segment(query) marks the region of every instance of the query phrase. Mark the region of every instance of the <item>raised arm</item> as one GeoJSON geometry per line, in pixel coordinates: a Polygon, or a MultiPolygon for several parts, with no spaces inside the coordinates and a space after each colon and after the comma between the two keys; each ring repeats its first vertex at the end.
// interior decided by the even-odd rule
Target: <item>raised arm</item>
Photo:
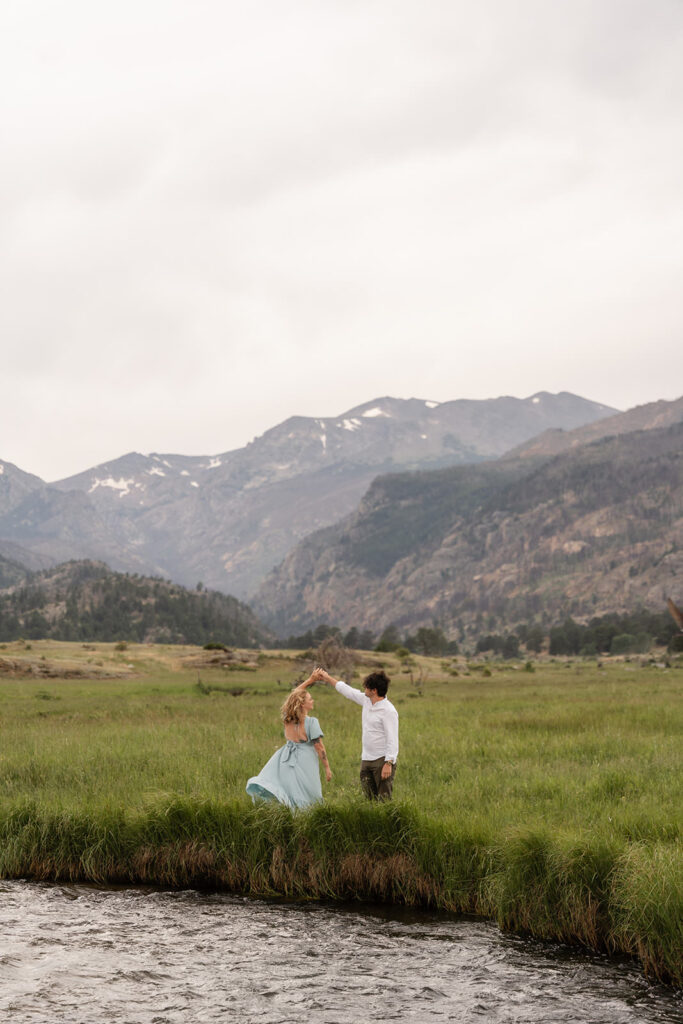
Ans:
{"type": "Polygon", "coordinates": [[[324,744],[321,738],[316,740],[313,745],[324,768],[327,783],[331,780],[332,775],[327,756],[324,744]]]}
{"type": "Polygon", "coordinates": [[[331,676],[323,668],[317,668],[312,675],[316,681],[325,682],[336,690],[339,694],[356,703],[362,705],[366,699],[364,695],[361,691],[349,686],[343,680],[336,680],[331,676]]]}
{"type": "Polygon", "coordinates": [[[310,676],[296,687],[296,689],[305,689],[307,688],[317,681],[315,677],[315,671],[310,676]]]}

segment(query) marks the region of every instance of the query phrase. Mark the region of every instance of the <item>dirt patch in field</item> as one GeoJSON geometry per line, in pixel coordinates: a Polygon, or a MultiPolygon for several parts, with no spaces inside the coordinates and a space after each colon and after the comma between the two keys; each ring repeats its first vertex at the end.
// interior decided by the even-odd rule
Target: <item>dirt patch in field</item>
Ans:
{"type": "Polygon", "coordinates": [[[202,669],[220,668],[230,671],[256,671],[258,667],[257,661],[244,656],[242,653],[230,651],[218,651],[212,650],[182,658],[183,667],[202,669]]]}
{"type": "Polygon", "coordinates": [[[104,679],[127,678],[132,674],[129,669],[115,670],[97,666],[87,666],[37,659],[20,659],[5,657],[0,657],[0,677],[21,678],[21,677],[67,679],[104,679]]]}

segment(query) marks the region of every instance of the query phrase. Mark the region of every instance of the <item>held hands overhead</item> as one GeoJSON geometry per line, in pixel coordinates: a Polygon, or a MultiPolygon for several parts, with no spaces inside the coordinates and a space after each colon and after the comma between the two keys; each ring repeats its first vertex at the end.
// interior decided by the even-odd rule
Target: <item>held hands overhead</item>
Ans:
{"type": "Polygon", "coordinates": [[[334,687],[336,684],[336,680],[331,677],[323,668],[318,666],[311,675],[311,679],[315,682],[324,682],[334,687]]]}
{"type": "Polygon", "coordinates": [[[325,670],[320,667],[316,667],[309,677],[299,685],[302,688],[306,688],[317,682],[325,682],[333,686],[337,683],[325,670]]]}
{"type": "MultiPolygon", "coordinates": [[[[298,688],[306,688],[321,680],[320,672],[327,676],[322,669],[317,667],[306,680],[299,684],[298,688]]],[[[327,679],[332,679],[328,675],[327,679]]],[[[334,681],[332,681],[333,685],[334,681]]]]}
{"type": "Polygon", "coordinates": [[[325,682],[332,686],[336,686],[336,680],[331,676],[321,667],[317,666],[306,680],[299,684],[299,687],[306,688],[317,682],[325,682]]]}

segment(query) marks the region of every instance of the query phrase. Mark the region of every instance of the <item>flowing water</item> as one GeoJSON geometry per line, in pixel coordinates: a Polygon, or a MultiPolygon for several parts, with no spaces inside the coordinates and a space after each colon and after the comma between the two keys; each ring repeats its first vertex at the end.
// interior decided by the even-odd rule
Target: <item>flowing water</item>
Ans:
{"type": "Polygon", "coordinates": [[[0,882],[0,1022],[92,1024],[189,1024],[218,1021],[239,1024],[382,1022],[522,1022],[606,1024],[683,1021],[681,994],[647,982],[634,964],[504,935],[493,924],[448,916],[373,907],[268,902],[192,891],[101,890],[88,887],[0,882]]]}

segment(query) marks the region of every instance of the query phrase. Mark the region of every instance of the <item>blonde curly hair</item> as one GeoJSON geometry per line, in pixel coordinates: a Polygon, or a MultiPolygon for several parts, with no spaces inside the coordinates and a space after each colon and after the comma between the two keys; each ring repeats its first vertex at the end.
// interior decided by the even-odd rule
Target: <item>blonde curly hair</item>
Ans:
{"type": "Polygon", "coordinates": [[[303,705],[309,690],[297,687],[289,695],[282,706],[281,711],[281,718],[284,723],[299,723],[305,716],[303,705]]]}

